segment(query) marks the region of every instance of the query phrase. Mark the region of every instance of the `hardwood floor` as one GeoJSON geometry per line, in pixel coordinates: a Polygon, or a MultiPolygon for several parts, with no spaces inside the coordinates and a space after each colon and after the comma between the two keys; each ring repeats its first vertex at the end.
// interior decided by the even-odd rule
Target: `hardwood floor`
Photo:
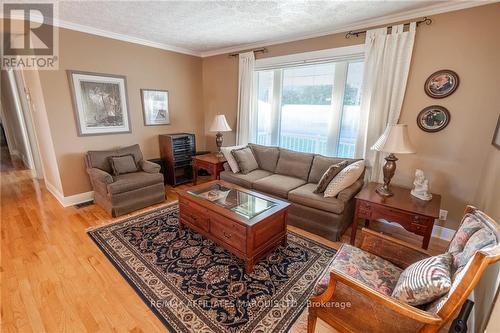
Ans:
{"type": "MultiPolygon", "coordinates": [[[[105,211],[95,205],[79,208],[71,207],[63,208],[45,188],[43,182],[31,178],[31,171],[22,169],[22,164],[11,160],[2,148],[1,167],[1,315],[1,332],[161,332],[167,330],[86,234],[86,229],[112,221],[105,211]]],[[[341,243],[331,242],[293,227],[289,228],[336,248],[341,243]]],[[[431,239],[431,251],[443,252],[443,247],[439,240],[431,239]]],[[[166,187],[168,203],[178,198],[175,189],[166,187]]],[[[333,332],[328,325],[319,321],[316,332],[333,332]]],[[[293,331],[304,331],[305,326],[301,325],[293,331]]],[[[155,209],[158,205],[134,213],[155,209]]]]}

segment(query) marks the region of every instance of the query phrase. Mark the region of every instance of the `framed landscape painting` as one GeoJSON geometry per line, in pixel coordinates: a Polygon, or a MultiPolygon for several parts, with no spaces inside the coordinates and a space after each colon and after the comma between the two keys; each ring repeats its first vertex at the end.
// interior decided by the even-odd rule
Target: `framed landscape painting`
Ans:
{"type": "Polygon", "coordinates": [[[125,76],[94,73],[75,71],[67,71],[71,89],[78,132],[79,136],[99,135],[131,132],[130,121],[127,98],[126,81],[125,76]]]}
{"type": "Polygon", "coordinates": [[[146,126],[161,125],[165,125],[170,124],[169,113],[169,108],[168,91],[162,90],[145,89],[141,89],[141,97],[144,119],[144,123],[146,126]]]}

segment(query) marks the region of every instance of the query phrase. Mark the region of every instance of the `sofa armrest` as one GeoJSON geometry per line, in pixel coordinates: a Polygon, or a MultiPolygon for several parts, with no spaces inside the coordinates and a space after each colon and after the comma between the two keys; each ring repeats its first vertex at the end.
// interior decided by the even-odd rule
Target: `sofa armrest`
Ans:
{"type": "Polygon", "coordinates": [[[232,171],[230,166],[228,162],[224,162],[223,165],[224,171],[232,171]]]}
{"type": "Polygon", "coordinates": [[[155,163],[145,160],[141,160],[139,163],[140,166],[143,171],[149,173],[156,173],[160,172],[161,168],[161,166],[155,163]]]}
{"type": "Polygon", "coordinates": [[[355,181],[352,185],[339,192],[337,198],[342,201],[344,202],[348,202],[350,200],[360,191],[364,184],[364,180],[361,176],[359,179],[355,181]]]}
{"type": "Polygon", "coordinates": [[[93,180],[101,182],[105,184],[110,184],[114,182],[114,180],[112,176],[108,173],[107,172],[97,168],[87,168],[87,171],[89,175],[93,180]]]}
{"type": "Polygon", "coordinates": [[[403,269],[416,262],[432,255],[427,251],[397,239],[363,227],[362,232],[362,240],[360,248],[365,251],[371,253],[389,261],[403,269]]]}

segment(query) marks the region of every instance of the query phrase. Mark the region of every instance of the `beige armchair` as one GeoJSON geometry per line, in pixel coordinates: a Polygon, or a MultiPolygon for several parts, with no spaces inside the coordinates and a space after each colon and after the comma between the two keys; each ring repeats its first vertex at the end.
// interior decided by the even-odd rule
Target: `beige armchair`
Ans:
{"type": "Polygon", "coordinates": [[[395,285],[399,272],[413,263],[429,256],[426,251],[385,235],[363,228],[363,237],[360,249],[344,243],[336,255],[329,270],[316,286],[315,295],[310,299],[308,319],[308,333],[314,332],[316,321],[318,317],[342,332],[438,332],[455,317],[463,304],[478,282],[487,267],[500,260],[500,227],[487,215],[473,207],[468,206],[460,226],[446,251],[453,256],[451,291],[429,304],[417,308],[391,297],[391,284],[395,285]]]}
{"type": "Polygon", "coordinates": [[[160,172],[160,166],[154,163],[144,160],[139,145],[133,145],[115,150],[103,151],[88,151],[85,157],[87,169],[94,192],[94,202],[99,205],[114,217],[161,202],[165,201],[165,191],[164,187],[163,176],[160,172]],[[132,154],[139,168],[137,172],[122,174],[115,176],[112,175],[112,168],[108,158],[115,156],[122,156],[128,154],[132,154]]]}

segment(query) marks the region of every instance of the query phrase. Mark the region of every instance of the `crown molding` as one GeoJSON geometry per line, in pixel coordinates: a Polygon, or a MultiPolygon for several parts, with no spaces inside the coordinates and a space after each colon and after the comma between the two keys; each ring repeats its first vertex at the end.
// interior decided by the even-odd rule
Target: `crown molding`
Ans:
{"type": "Polygon", "coordinates": [[[331,30],[310,34],[287,38],[267,40],[262,42],[246,44],[213,50],[201,52],[201,57],[209,57],[224,54],[237,52],[251,49],[297,41],[351,31],[364,29],[381,25],[384,25],[396,22],[449,12],[490,4],[500,1],[498,0],[491,1],[483,0],[478,1],[461,1],[445,2],[432,5],[422,8],[404,12],[361,21],[331,30]]]}
{"type": "MultiPolygon", "coordinates": [[[[54,19],[53,25],[57,27],[86,33],[99,36],[127,42],[146,46],[178,53],[201,57],[201,53],[193,50],[153,41],[118,33],[74,23],[58,19],[54,19]]],[[[42,22],[42,17],[39,15],[34,15],[31,17],[33,22],[42,22]]],[[[10,18],[18,20],[24,20],[23,16],[15,15],[10,18]]],[[[4,17],[2,12],[2,18],[4,17]]]]}
{"type": "MultiPolygon", "coordinates": [[[[378,18],[360,21],[331,30],[281,39],[271,39],[256,43],[242,44],[235,46],[206,51],[197,51],[176,46],[152,41],[140,38],[74,23],[67,21],[55,19],[54,26],[118,40],[174,52],[184,54],[200,57],[207,57],[261,47],[296,41],[339,33],[371,27],[432,15],[495,3],[500,0],[491,1],[485,0],[474,1],[466,0],[464,1],[458,1],[442,2],[418,9],[396,14],[383,16],[378,18]]],[[[32,21],[41,22],[41,17],[34,16],[32,21]]],[[[23,20],[25,17],[18,17],[14,16],[13,19],[23,20]]]]}

